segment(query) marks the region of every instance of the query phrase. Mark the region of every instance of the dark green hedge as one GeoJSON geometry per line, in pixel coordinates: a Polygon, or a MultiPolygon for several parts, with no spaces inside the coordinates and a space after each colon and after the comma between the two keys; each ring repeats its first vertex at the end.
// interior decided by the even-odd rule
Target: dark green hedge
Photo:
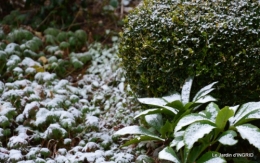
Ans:
{"type": "Polygon", "coordinates": [[[132,89],[140,96],[161,96],[176,90],[179,90],[185,79],[190,75],[195,76],[194,88],[199,88],[215,81],[219,81],[218,88],[215,92],[215,96],[220,99],[223,105],[229,105],[251,101],[259,100],[260,91],[259,87],[260,83],[260,61],[259,53],[260,41],[259,39],[260,5],[258,1],[254,0],[249,1],[245,0],[192,2],[185,2],[161,0],[152,0],[148,2],[145,0],[143,5],[131,13],[125,21],[126,22],[122,36],[119,54],[123,61],[123,65],[127,73],[127,79],[130,84],[132,89]]]}

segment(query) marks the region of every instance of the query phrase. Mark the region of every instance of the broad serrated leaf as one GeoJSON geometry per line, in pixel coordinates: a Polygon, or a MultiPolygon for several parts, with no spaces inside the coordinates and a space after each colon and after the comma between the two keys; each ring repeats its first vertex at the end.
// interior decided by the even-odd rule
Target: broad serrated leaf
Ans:
{"type": "Polygon", "coordinates": [[[216,124],[219,129],[222,130],[224,129],[229,118],[233,116],[234,114],[233,109],[232,111],[229,107],[225,107],[219,111],[217,116],[216,119],[216,124]]]}
{"type": "Polygon", "coordinates": [[[150,115],[146,115],[145,118],[146,122],[152,127],[155,128],[159,133],[160,131],[160,130],[163,126],[163,122],[162,115],[160,114],[148,114],[150,115]]]}
{"type": "Polygon", "coordinates": [[[222,158],[220,153],[214,151],[210,151],[206,153],[200,158],[200,159],[195,162],[198,163],[226,163],[226,160],[223,158],[222,158]]]}
{"type": "Polygon", "coordinates": [[[189,149],[191,149],[193,146],[195,142],[196,142],[205,135],[211,132],[216,126],[215,127],[214,123],[207,121],[200,121],[192,124],[185,130],[184,138],[185,146],[189,149]]]}
{"type": "Polygon", "coordinates": [[[216,88],[211,88],[218,82],[214,82],[204,87],[197,92],[192,101],[194,102],[198,100],[200,98],[208,94],[216,88]]]}
{"type": "Polygon", "coordinates": [[[247,139],[249,142],[251,144],[260,150],[260,129],[257,127],[251,124],[242,124],[244,125],[236,126],[236,128],[237,130],[243,139],[247,139]]]}
{"type": "Polygon", "coordinates": [[[161,151],[159,153],[158,158],[161,159],[171,161],[175,163],[181,163],[173,149],[171,147],[167,147],[165,148],[161,151]]]}
{"type": "Polygon", "coordinates": [[[234,137],[238,136],[237,135],[237,134],[236,132],[232,130],[227,130],[229,131],[224,131],[226,132],[222,133],[218,141],[222,144],[224,145],[228,145],[232,146],[230,145],[234,145],[239,141],[234,139],[234,137]]]}
{"type": "Polygon", "coordinates": [[[193,77],[188,77],[190,78],[186,79],[184,84],[182,88],[181,96],[181,100],[184,105],[189,102],[191,89],[193,80],[193,77]]]}
{"type": "Polygon", "coordinates": [[[129,134],[142,135],[150,137],[155,139],[156,140],[164,141],[165,140],[155,135],[151,132],[145,128],[140,126],[129,126],[124,128],[123,128],[114,133],[114,135],[125,135],[129,134]]]}
{"type": "Polygon", "coordinates": [[[232,120],[232,124],[234,125],[238,125],[239,124],[235,124],[241,119],[248,115],[249,113],[260,109],[260,102],[251,102],[244,104],[240,107],[232,120]]]}
{"type": "Polygon", "coordinates": [[[197,121],[206,120],[210,120],[208,119],[204,116],[200,114],[196,113],[192,113],[190,114],[185,116],[181,119],[180,119],[175,128],[174,133],[175,133],[180,130],[184,127],[193,123],[197,121]]]}

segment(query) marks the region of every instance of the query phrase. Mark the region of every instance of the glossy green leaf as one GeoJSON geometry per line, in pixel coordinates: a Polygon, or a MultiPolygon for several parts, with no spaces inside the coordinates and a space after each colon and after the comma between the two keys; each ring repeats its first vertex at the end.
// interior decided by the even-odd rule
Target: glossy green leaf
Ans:
{"type": "Polygon", "coordinates": [[[160,128],[160,132],[163,138],[166,137],[167,133],[172,133],[174,129],[172,124],[167,120],[165,124],[163,124],[165,125],[160,128]]]}
{"type": "Polygon", "coordinates": [[[225,128],[226,124],[230,117],[232,117],[234,114],[233,109],[232,111],[229,107],[225,107],[219,111],[217,116],[216,119],[216,124],[219,129],[223,130],[225,128]]]}

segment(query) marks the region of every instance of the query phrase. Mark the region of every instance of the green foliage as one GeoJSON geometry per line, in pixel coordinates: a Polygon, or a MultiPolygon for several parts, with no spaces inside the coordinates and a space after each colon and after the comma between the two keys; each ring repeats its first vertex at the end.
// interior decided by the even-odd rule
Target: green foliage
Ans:
{"type": "Polygon", "coordinates": [[[122,34],[119,55],[122,59],[127,73],[126,77],[132,88],[140,97],[149,96],[159,97],[177,90],[179,90],[179,86],[184,80],[186,76],[197,76],[193,87],[198,88],[214,81],[219,81],[218,90],[214,93],[214,97],[221,98],[221,105],[233,105],[237,103],[242,103],[259,100],[259,59],[259,26],[260,18],[258,17],[260,10],[259,3],[255,1],[238,0],[234,1],[184,1],[153,0],[149,1],[145,1],[143,5],[134,10],[125,20],[125,28],[122,34]]]}
{"type": "Polygon", "coordinates": [[[57,29],[51,28],[47,28],[44,32],[44,37],[39,34],[37,36],[27,30],[23,29],[16,29],[12,31],[7,35],[4,35],[5,40],[4,38],[0,43],[9,42],[0,52],[0,59],[1,63],[0,68],[1,75],[0,78],[7,80],[15,80],[23,75],[23,71],[20,71],[24,68],[28,68],[24,72],[29,76],[31,76],[38,72],[56,72],[59,77],[63,77],[76,69],[80,69],[87,65],[92,58],[92,56],[87,52],[82,51],[82,49],[86,49],[87,43],[86,44],[87,36],[86,32],[82,30],[78,30],[75,32],[67,32],[61,31],[57,29]],[[42,64],[34,64],[33,60],[39,60],[42,64]],[[16,74],[13,79],[8,77],[12,74],[16,74]],[[73,43],[68,39],[73,37],[73,43]]]}
{"type": "MultiPolygon", "coordinates": [[[[181,94],[177,93],[167,96],[160,98],[140,98],[137,100],[143,104],[147,104],[154,107],[152,109],[148,109],[135,116],[135,120],[137,118],[143,117],[145,120],[144,126],[129,126],[121,129],[113,134],[116,135],[126,135],[128,134],[139,135],[126,142],[123,146],[134,144],[144,141],[155,141],[164,142],[165,145],[169,145],[169,142],[174,139],[173,135],[177,125],[181,119],[187,115],[192,115],[196,113],[194,113],[201,105],[211,101],[217,101],[208,94],[215,89],[211,87],[217,82],[213,83],[204,87],[194,96],[193,100],[190,100],[190,95],[193,78],[188,78],[183,86],[181,94]],[[148,129],[144,128],[148,125],[148,129]]],[[[169,148],[162,152],[171,153],[174,155],[174,151],[169,148]]]]}

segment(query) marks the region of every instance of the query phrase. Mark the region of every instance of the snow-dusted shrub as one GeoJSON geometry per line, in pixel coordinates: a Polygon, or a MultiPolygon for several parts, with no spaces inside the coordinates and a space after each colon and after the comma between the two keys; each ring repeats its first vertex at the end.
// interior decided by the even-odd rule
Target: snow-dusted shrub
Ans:
{"type": "Polygon", "coordinates": [[[215,92],[215,96],[222,99],[220,103],[225,104],[243,103],[244,102],[258,100],[260,91],[258,82],[260,78],[259,49],[260,42],[259,37],[260,27],[259,29],[260,19],[259,15],[260,9],[259,1],[238,0],[230,1],[219,0],[199,1],[186,1],[153,0],[149,1],[144,1],[142,5],[129,15],[125,22],[125,27],[121,39],[122,39],[119,54],[123,61],[123,64],[127,72],[127,80],[130,84],[132,89],[141,96],[162,96],[170,92],[181,89],[179,87],[187,76],[196,76],[195,89],[214,81],[219,81],[218,91],[215,92]]]}

